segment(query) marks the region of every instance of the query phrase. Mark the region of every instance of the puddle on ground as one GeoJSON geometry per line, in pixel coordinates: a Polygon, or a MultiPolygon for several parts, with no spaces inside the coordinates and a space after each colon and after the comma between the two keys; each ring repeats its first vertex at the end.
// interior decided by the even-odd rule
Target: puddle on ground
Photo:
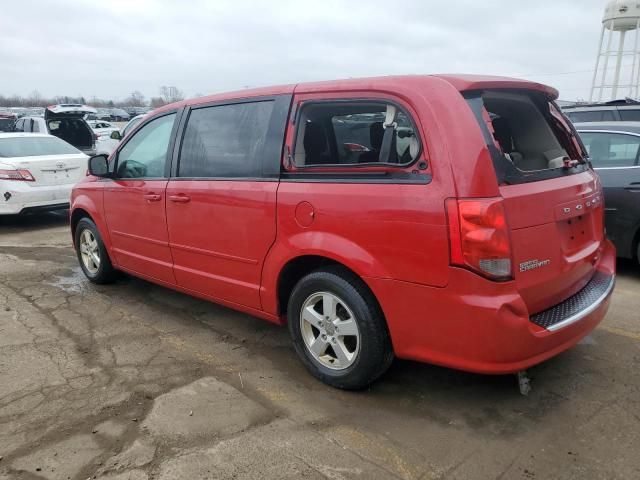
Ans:
{"type": "Polygon", "coordinates": [[[88,279],[85,276],[80,267],[74,267],[69,275],[56,275],[54,281],[46,282],[48,284],[61,289],[62,290],[69,293],[82,293],[88,291],[90,283],[88,279]]]}

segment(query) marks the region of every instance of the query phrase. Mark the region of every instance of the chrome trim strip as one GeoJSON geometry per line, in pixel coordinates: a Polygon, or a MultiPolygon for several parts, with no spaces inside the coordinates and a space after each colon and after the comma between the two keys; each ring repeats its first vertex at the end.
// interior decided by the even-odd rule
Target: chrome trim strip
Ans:
{"type": "Polygon", "coordinates": [[[606,299],[612,291],[615,283],[615,274],[610,277],[610,282],[604,293],[593,303],[581,311],[547,328],[548,331],[556,331],[566,327],[582,319],[597,309],[606,299]]]}
{"type": "Polygon", "coordinates": [[[598,129],[587,129],[583,127],[583,129],[577,129],[578,133],[607,133],[624,135],[628,135],[638,137],[640,137],[640,133],[632,132],[627,130],[619,129],[621,130],[598,129]]]}
{"type": "Polygon", "coordinates": [[[640,168],[640,166],[620,166],[616,167],[593,167],[595,171],[596,170],[619,170],[636,169],[640,168]]]}

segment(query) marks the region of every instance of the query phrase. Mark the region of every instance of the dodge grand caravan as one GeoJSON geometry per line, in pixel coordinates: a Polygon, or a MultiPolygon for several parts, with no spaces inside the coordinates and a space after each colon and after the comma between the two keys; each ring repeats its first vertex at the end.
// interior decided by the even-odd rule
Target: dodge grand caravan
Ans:
{"type": "Polygon", "coordinates": [[[576,133],[554,102],[558,91],[538,83],[499,77],[438,75],[389,77],[302,84],[244,91],[188,100],[163,107],[147,116],[108,158],[98,155],[89,160],[89,175],[72,190],[71,229],[81,268],[92,282],[107,283],[120,271],[281,324],[287,324],[298,356],[313,375],[336,388],[361,388],[381,376],[395,356],[486,374],[516,373],[568,349],[595,328],[607,312],[615,275],[615,250],[604,235],[602,189],[576,133]]]}

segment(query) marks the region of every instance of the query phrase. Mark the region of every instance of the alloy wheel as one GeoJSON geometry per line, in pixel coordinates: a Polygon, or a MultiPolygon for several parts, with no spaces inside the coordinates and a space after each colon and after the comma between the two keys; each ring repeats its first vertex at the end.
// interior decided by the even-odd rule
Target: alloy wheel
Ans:
{"type": "Polygon", "coordinates": [[[342,370],[347,368],[355,362],[360,348],[360,336],[356,319],[352,311],[346,303],[334,294],[327,292],[318,292],[308,297],[303,304],[300,314],[300,328],[303,340],[307,349],[316,361],[325,367],[335,370],[342,370]]]}

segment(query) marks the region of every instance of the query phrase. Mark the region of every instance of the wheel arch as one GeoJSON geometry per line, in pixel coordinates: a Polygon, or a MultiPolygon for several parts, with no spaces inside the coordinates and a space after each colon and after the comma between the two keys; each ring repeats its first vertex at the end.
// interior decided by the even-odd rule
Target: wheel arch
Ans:
{"type": "Polygon", "coordinates": [[[77,226],[79,222],[82,218],[88,218],[95,222],[92,217],[90,213],[85,209],[81,207],[78,207],[73,210],[70,217],[70,223],[72,238],[76,239],[75,238],[75,233],[77,226]]]}
{"type": "MultiPolygon", "coordinates": [[[[77,225],[81,218],[88,218],[95,224],[99,232],[103,242],[111,255],[111,242],[105,219],[100,208],[96,205],[101,203],[101,196],[94,199],[93,192],[84,192],[81,190],[76,193],[74,189],[75,196],[73,194],[70,216],[70,230],[75,247],[75,232],[77,225]]],[[[97,192],[101,194],[103,192],[97,192]]]]}
{"type": "Polygon", "coordinates": [[[357,277],[372,291],[371,287],[367,284],[366,277],[390,278],[388,272],[375,256],[371,255],[366,249],[350,240],[328,232],[308,231],[288,237],[286,242],[276,242],[267,255],[263,265],[260,291],[262,307],[265,312],[279,316],[284,324],[282,301],[283,296],[282,289],[284,285],[285,292],[295,284],[293,277],[296,282],[305,274],[322,266],[334,265],[342,267],[357,277]]]}
{"type": "Polygon", "coordinates": [[[315,255],[301,255],[290,259],[282,268],[279,273],[276,286],[277,304],[277,314],[282,318],[286,318],[287,306],[291,293],[298,282],[306,275],[314,271],[321,269],[336,270],[341,271],[358,279],[362,284],[370,293],[382,311],[380,304],[374,293],[363,277],[347,265],[333,258],[326,256],[314,254],[315,255]]]}

